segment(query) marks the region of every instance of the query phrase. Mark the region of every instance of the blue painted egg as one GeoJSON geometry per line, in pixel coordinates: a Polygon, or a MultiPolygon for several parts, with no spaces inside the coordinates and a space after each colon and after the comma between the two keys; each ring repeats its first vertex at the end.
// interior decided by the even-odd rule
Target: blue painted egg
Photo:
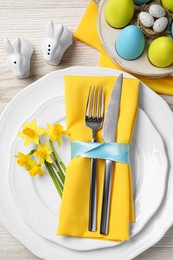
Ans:
{"type": "Polygon", "coordinates": [[[172,21],[171,28],[171,35],[173,39],[173,23],[172,21]]]}
{"type": "Polygon", "coordinates": [[[140,5],[150,2],[151,0],[146,1],[148,0],[134,0],[134,4],[139,5],[140,5]]]}
{"type": "Polygon", "coordinates": [[[119,34],[115,44],[115,48],[117,52],[120,57],[126,60],[134,60],[138,58],[142,53],[144,51],[145,43],[145,38],[142,32],[137,26],[133,25],[128,25],[130,26],[125,27],[119,34]]]}

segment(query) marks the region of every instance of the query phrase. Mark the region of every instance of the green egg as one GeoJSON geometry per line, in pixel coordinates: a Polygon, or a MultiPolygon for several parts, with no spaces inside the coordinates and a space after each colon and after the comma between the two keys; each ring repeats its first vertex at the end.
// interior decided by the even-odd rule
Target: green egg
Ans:
{"type": "Polygon", "coordinates": [[[148,57],[151,63],[156,66],[159,67],[163,68],[171,65],[172,63],[173,65],[173,39],[169,38],[170,37],[162,36],[164,37],[160,37],[154,40],[149,47],[148,52],[148,57]]]}
{"type": "Polygon", "coordinates": [[[116,0],[109,0],[106,6],[105,11],[105,18],[108,24],[115,28],[122,28],[129,24],[133,16],[134,12],[134,5],[133,0],[120,0],[122,1],[116,0]]]}

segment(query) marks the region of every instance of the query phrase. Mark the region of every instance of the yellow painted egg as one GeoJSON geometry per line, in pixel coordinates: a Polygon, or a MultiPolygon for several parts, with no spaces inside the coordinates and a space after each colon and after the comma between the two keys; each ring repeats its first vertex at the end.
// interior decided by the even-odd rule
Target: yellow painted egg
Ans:
{"type": "Polygon", "coordinates": [[[134,5],[133,0],[120,0],[122,1],[116,0],[109,0],[106,6],[105,11],[105,18],[108,24],[111,26],[115,28],[122,28],[129,24],[133,16],[134,12],[134,5]]]}
{"type": "Polygon", "coordinates": [[[173,0],[163,0],[161,1],[164,8],[167,9],[171,12],[173,12],[173,0]]]}
{"type": "Polygon", "coordinates": [[[149,47],[148,52],[148,57],[150,62],[154,65],[158,67],[162,67],[163,68],[171,65],[172,63],[173,65],[173,39],[165,36],[161,37],[160,37],[154,40],[149,47]]]}

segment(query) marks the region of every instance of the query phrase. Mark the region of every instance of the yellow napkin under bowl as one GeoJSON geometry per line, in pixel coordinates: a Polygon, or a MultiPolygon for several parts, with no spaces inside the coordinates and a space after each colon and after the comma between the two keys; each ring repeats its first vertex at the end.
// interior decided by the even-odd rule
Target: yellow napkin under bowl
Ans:
{"type": "MultiPolygon", "coordinates": [[[[74,35],[77,39],[82,41],[87,44],[95,48],[101,52],[100,60],[99,62],[99,66],[104,67],[112,68],[123,71],[126,71],[117,64],[108,56],[103,48],[98,35],[97,26],[97,20],[98,8],[96,4],[91,0],[87,8],[77,29],[74,35]]],[[[158,79],[154,79],[146,78],[138,76],[138,78],[154,91],[161,94],[173,95],[173,77],[169,76],[164,78],[158,79]]]]}
{"type": "MultiPolygon", "coordinates": [[[[97,198],[98,202],[97,207],[97,232],[88,232],[89,208],[90,174],[90,158],[77,157],[72,159],[67,168],[65,184],[60,211],[57,235],[80,237],[85,238],[102,239],[114,241],[118,241],[129,240],[129,222],[134,222],[134,213],[133,196],[131,175],[130,166],[126,164],[115,162],[114,166],[112,192],[110,211],[109,231],[108,235],[102,235],[99,233],[100,229],[100,224],[103,184],[105,160],[98,160],[97,177],[98,191],[97,198]]],[[[65,95],[66,117],[67,130],[69,131],[71,141],[80,141],[91,142],[92,138],[92,133],[85,125],[85,112],[89,89],[91,85],[100,86],[104,86],[105,96],[105,114],[109,99],[117,77],[111,76],[65,76],[65,95]]],[[[138,97],[139,81],[135,79],[124,78],[121,99],[116,139],[117,142],[129,144],[131,139],[136,117],[138,106],[138,97]]],[[[102,130],[97,131],[97,142],[103,142],[102,135],[102,130]]]]}

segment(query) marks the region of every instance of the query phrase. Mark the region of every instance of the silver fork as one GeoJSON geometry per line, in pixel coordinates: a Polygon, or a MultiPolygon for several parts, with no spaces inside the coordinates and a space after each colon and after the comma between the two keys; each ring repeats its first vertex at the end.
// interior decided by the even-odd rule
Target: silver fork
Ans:
{"type": "MultiPolygon", "coordinates": [[[[100,129],[101,129],[103,121],[104,105],[104,89],[100,87],[96,88],[94,85],[93,89],[91,86],[90,88],[88,96],[87,104],[86,108],[85,121],[86,126],[91,130],[92,130],[92,142],[96,142],[96,132],[100,129]]],[[[91,167],[90,188],[89,209],[89,221],[88,230],[91,231],[96,231],[96,222],[97,194],[97,182],[96,184],[97,178],[96,179],[97,174],[96,163],[97,159],[91,159],[91,167]]]]}

